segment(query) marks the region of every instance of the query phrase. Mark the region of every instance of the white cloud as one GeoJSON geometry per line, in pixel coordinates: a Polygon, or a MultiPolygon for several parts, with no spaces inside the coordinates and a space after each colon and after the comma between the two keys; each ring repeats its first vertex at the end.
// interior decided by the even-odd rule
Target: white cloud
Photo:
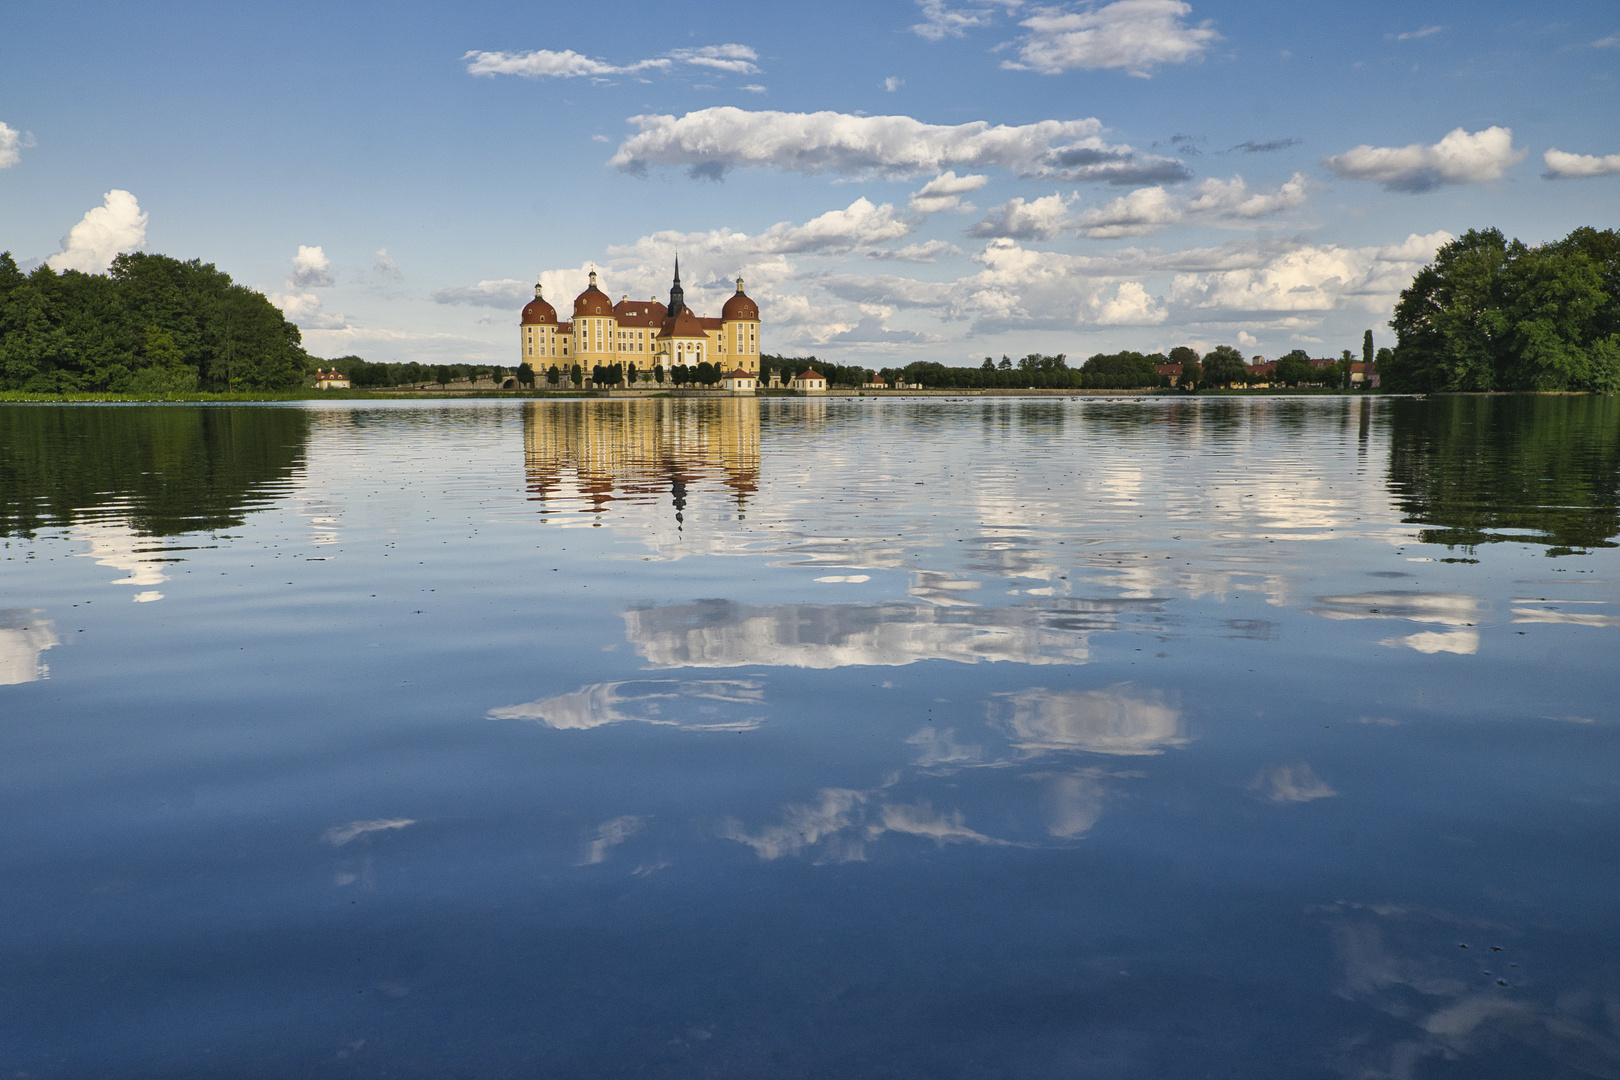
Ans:
{"type": "Polygon", "coordinates": [[[474,285],[443,288],[435,291],[431,296],[435,303],[449,305],[467,305],[500,308],[520,307],[533,297],[534,283],[515,279],[482,280],[474,285]]]}
{"type": "Polygon", "coordinates": [[[1186,208],[1191,213],[1208,213],[1219,217],[1253,219],[1267,216],[1302,205],[1308,197],[1308,182],[1303,173],[1295,172],[1289,180],[1273,193],[1250,192],[1241,176],[1234,175],[1231,180],[1207,179],[1200,184],[1194,197],[1188,201],[1186,208]]]}
{"type": "Polygon", "coordinates": [[[767,92],[767,87],[759,84],[747,84],[740,87],[741,90],[751,93],[762,94],[767,92]]]}
{"type": "Polygon", "coordinates": [[[1620,34],[1616,34],[1592,41],[1591,46],[1597,48],[1615,48],[1620,49],[1620,34]]]}
{"type": "Polygon", "coordinates": [[[1441,32],[1447,28],[1441,25],[1430,25],[1414,31],[1409,31],[1396,34],[1386,35],[1389,39],[1400,41],[1418,39],[1427,37],[1441,32]]]}
{"type": "Polygon", "coordinates": [[[676,62],[739,74],[754,74],[760,70],[754,62],[758,60],[758,53],[750,47],[738,44],[724,44],[673,50],[666,55],[676,62]]]}
{"type": "Polygon", "coordinates": [[[287,288],[292,289],[303,289],[319,287],[329,287],[334,284],[330,261],[320,246],[299,245],[297,252],[292,261],[292,268],[287,278],[287,288]]]}
{"type": "Polygon", "coordinates": [[[1183,215],[1163,188],[1155,186],[1135,190],[1102,206],[1084,212],[1074,223],[1081,233],[1095,239],[1108,239],[1142,235],[1179,221],[1183,215]]]}
{"type": "Polygon", "coordinates": [[[960,254],[960,249],[954,245],[940,240],[932,240],[895,249],[875,248],[866,253],[869,258],[881,260],[894,260],[919,263],[931,263],[946,255],[960,254]]]}
{"type": "Polygon", "coordinates": [[[1513,148],[1511,128],[1493,126],[1472,134],[1459,127],[1433,145],[1413,144],[1403,147],[1377,147],[1361,145],[1339,155],[1324,157],[1323,165],[1343,178],[1373,181],[1392,191],[1423,192],[1444,184],[1480,183],[1498,179],[1506,168],[1522,160],[1528,151],[1513,148]]]}
{"type": "Polygon", "coordinates": [[[946,171],[911,194],[908,201],[908,209],[920,213],[932,213],[962,208],[962,196],[983,187],[988,181],[988,176],[981,174],[968,174],[958,177],[954,171],[946,171]]]}
{"type": "Polygon", "coordinates": [[[22,148],[32,145],[32,139],[25,134],[13,129],[3,122],[0,122],[0,169],[9,168],[17,164],[21,156],[20,152],[22,148]]]}
{"type": "Polygon", "coordinates": [[[1050,240],[1072,224],[1067,218],[1068,208],[1077,196],[1055,193],[1029,202],[1018,196],[990,210],[984,218],[969,229],[970,235],[1002,238],[1032,240],[1050,240]]]}
{"type": "Polygon", "coordinates": [[[1570,153],[1551,148],[1544,152],[1543,158],[1546,169],[1544,176],[1549,179],[1584,178],[1620,174],[1620,154],[1599,155],[1586,155],[1570,153]]]}
{"type": "Polygon", "coordinates": [[[763,167],[810,174],[826,172],[897,177],[943,172],[949,169],[997,167],[1029,176],[1123,183],[1143,179],[1184,179],[1185,167],[1174,159],[1139,154],[1127,145],[1108,145],[1099,136],[1103,126],[1096,118],[1040,121],[1020,126],[992,125],[982,121],[950,126],[928,124],[908,116],[859,116],[837,112],[797,113],[718,106],[677,116],[641,115],[629,118],[640,130],[621,144],[609,164],[625,172],[642,173],[652,166],[685,167],[693,178],[719,179],[733,167],[763,167]]]}
{"type": "Polygon", "coordinates": [[[896,91],[905,84],[905,79],[895,76],[891,76],[884,79],[882,85],[886,92],[892,93],[896,91]]]}
{"type": "MultiPolygon", "coordinates": [[[[993,22],[994,12],[990,6],[961,9],[952,9],[942,0],[917,0],[917,5],[922,9],[924,21],[911,27],[912,32],[928,40],[937,42],[947,36],[962,37],[968,29],[989,25],[993,22]]],[[[1022,0],[989,0],[1010,11],[1020,7],[1022,0]]]]}
{"type": "Polygon", "coordinates": [[[862,196],[844,209],[829,211],[801,225],[780,223],[760,234],[755,243],[758,251],[774,254],[846,251],[858,246],[881,243],[904,237],[914,231],[916,225],[899,219],[892,204],[875,205],[862,196]]]}
{"type": "Polygon", "coordinates": [[[1334,245],[1291,245],[1276,251],[1255,248],[1255,264],[1205,273],[1178,273],[1172,284],[1172,300],[1188,308],[1232,312],[1326,312],[1354,303],[1373,313],[1387,310],[1401,291],[1441,245],[1453,239],[1449,233],[1438,232],[1424,236],[1411,235],[1404,243],[1378,248],[1345,248],[1334,245]]]}
{"type": "Polygon", "coordinates": [[[1251,790],[1264,791],[1270,801],[1280,803],[1298,803],[1337,796],[1337,792],[1315,774],[1308,764],[1303,762],[1283,766],[1261,773],[1248,785],[1251,790]]]}
{"type": "Polygon", "coordinates": [[[282,310],[284,318],[304,329],[340,330],[348,328],[348,320],[344,315],[325,313],[323,298],[312,292],[301,291],[284,293],[271,293],[268,297],[272,304],[282,310]]]}
{"type": "Polygon", "coordinates": [[[115,189],[104,194],[104,204],[87,212],[62,241],[63,251],[45,260],[55,271],[76,270],[92,274],[105,272],[118,254],[144,248],[148,215],[141,210],[134,195],[125,190],[115,189]]]}
{"type": "Polygon", "coordinates": [[[1199,57],[1219,36],[1207,22],[1192,28],[1181,21],[1192,12],[1191,5],[1177,0],[1118,0],[1102,7],[1071,11],[1046,7],[1021,24],[1030,31],[1019,48],[1019,61],[1004,61],[1002,67],[1052,74],[1074,69],[1122,69],[1135,76],[1148,77],[1153,67],[1165,63],[1182,63],[1199,57]]]}
{"type": "Polygon", "coordinates": [[[759,70],[755,63],[758,57],[754,49],[739,43],[672,50],[663,56],[619,65],[588,57],[570,50],[537,50],[518,52],[472,50],[464,54],[468,73],[477,76],[516,75],[529,78],[548,78],[602,77],[651,70],[668,70],[679,64],[702,67],[740,74],[752,74],[759,70]]]}
{"type": "Polygon", "coordinates": [[[373,270],[380,275],[398,278],[400,274],[396,260],[389,254],[386,248],[380,248],[375,254],[372,265],[373,270]]]}
{"type": "Polygon", "coordinates": [[[1169,311],[1163,301],[1149,295],[1140,283],[1133,281],[1120,282],[1115,297],[1101,304],[1096,321],[1102,325],[1155,325],[1165,322],[1169,311]]]}

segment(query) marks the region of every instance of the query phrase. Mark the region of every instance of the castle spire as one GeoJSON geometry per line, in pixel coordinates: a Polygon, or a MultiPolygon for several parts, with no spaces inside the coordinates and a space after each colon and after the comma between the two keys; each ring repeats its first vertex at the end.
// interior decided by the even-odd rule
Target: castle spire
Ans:
{"type": "Polygon", "coordinates": [[[684,306],[684,292],[680,284],[678,253],[677,251],[675,258],[674,274],[672,286],[670,292],[670,302],[668,306],[668,314],[672,317],[677,315],[684,306]]]}

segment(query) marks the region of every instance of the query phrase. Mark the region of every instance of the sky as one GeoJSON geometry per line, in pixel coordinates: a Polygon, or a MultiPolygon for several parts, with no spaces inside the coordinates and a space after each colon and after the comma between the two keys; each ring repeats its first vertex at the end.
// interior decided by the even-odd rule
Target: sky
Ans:
{"type": "Polygon", "coordinates": [[[677,249],[688,304],[714,316],[740,274],[762,310],[764,351],[881,368],[921,360],[977,365],[984,357],[1235,345],[1248,355],[1359,353],[1364,329],[1393,345],[1387,322],[1399,292],[1442,244],[1471,228],[1495,227],[1532,245],[1620,219],[1620,8],[1612,1],[1318,4],[1159,0],[1042,4],[1026,0],[570,5],[547,3],[52,3],[9,6],[0,20],[0,244],[23,265],[102,272],[119,251],[141,250],[212,263],[281,306],[315,356],[427,362],[517,362],[519,313],[538,280],[564,317],[593,267],[612,296],[665,296],[677,249]]]}

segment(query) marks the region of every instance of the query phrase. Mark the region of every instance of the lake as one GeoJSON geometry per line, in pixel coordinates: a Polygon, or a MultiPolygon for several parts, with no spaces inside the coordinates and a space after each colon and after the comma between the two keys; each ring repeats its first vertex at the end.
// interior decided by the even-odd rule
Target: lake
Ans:
{"type": "Polygon", "coordinates": [[[1620,401],[1597,398],[1344,397],[332,402],[293,406],[0,406],[0,1075],[11,1077],[785,1077],[1006,1078],[1620,1077],[1620,401]]]}

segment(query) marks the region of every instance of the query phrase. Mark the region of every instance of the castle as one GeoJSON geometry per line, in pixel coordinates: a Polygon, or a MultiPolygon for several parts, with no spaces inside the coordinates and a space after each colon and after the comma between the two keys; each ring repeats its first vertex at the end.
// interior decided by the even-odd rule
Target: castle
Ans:
{"type": "Polygon", "coordinates": [[[705,361],[728,372],[740,369],[758,378],[760,355],[758,306],[744,292],[741,276],[736,281],[736,293],[725,302],[719,319],[699,317],[685,305],[677,257],[668,306],[653,299],[635,302],[626,297],[615,305],[597,286],[595,270],[590,272],[588,287],[575,298],[572,321],[560,323],[553,305],[543,299],[540,284],[535,286],[535,297],[523,309],[520,328],[521,362],[540,372],[555,365],[565,372],[577,363],[587,375],[596,367],[620,364],[645,376],[657,366],[668,372],[678,365],[693,367],[705,361]]]}

